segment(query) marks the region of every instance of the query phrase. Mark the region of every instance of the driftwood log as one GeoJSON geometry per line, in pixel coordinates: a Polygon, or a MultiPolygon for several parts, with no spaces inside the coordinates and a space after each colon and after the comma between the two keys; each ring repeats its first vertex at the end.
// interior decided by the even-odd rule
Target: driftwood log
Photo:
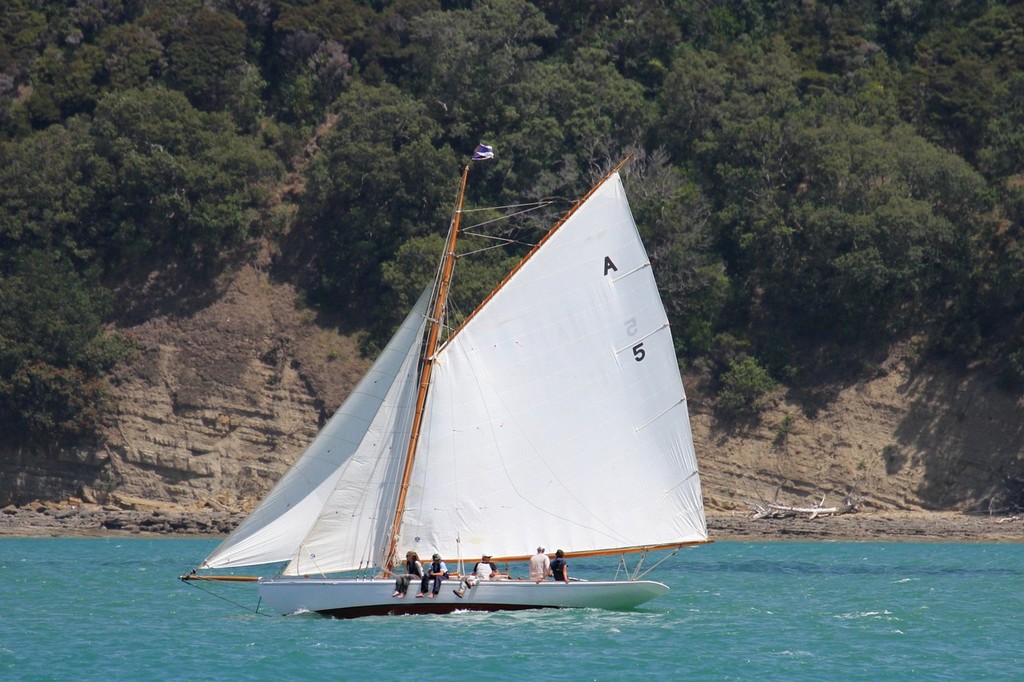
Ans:
{"type": "Polygon", "coordinates": [[[808,506],[789,506],[763,501],[751,505],[750,518],[757,519],[772,518],[776,519],[787,518],[802,518],[813,519],[823,516],[831,516],[859,512],[859,500],[847,495],[840,506],[824,507],[824,495],[819,503],[808,506]]]}

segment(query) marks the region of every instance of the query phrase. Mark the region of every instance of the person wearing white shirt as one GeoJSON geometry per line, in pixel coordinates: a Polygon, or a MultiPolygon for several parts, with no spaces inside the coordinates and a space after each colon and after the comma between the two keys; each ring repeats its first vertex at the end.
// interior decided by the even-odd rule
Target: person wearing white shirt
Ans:
{"type": "Polygon", "coordinates": [[[501,575],[491,560],[491,556],[486,554],[482,556],[481,561],[477,562],[471,574],[463,578],[461,588],[455,591],[456,596],[463,597],[466,589],[470,589],[480,581],[498,579],[501,575]]]}
{"type": "Polygon", "coordinates": [[[550,568],[550,558],[544,553],[546,549],[540,545],[537,549],[537,554],[531,557],[529,565],[530,579],[537,583],[544,581],[551,573],[550,568]]]}

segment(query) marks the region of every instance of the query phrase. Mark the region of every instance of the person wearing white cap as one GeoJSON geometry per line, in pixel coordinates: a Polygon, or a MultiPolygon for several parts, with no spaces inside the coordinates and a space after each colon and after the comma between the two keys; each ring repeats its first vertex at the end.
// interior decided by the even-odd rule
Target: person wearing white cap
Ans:
{"type": "Polygon", "coordinates": [[[549,557],[544,553],[546,549],[542,546],[538,546],[537,550],[537,554],[531,557],[529,564],[530,579],[537,583],[541,582],[551,574],[549,557]]]}
{"type": "Polygon", "coordinates": [[[495,565],[491,560],[491,555],[484,554],[481,560],[475,564],[471,574],[462,578],[461,584],[460,588],[454,591],[455,595],[460,598],[464,596],[465,590],[474,587],[479,581],[496,579],[501,575],[495,565]]]}

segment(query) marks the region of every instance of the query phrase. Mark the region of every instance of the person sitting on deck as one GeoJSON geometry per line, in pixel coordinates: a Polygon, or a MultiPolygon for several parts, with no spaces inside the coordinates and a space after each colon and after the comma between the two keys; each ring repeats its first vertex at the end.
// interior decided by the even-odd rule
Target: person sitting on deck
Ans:
{"type": "Polygon", "coordinates": [[[448,570],[445,563],[441,559],[440,555],[435,553],[432,558],[432,562],[421,581],[420,593],[416,595],[418,599],[425,596],[429,598],[433,598],[439,593],[442,580],[448,579],[448,570]],[[427,593],[432,581],[433,587],[432,591],[427,593]]]}
{"type": "Polygon", "coordinates": [[[455,591],[456,596],[463,597],[466,589],[472,588],[479,582],[483,580],[494,580],[505,577],[498,570],[496,566],[491,560],[491,556],[485,554],[480,561],[476,563],[470,575],[463,577],[461,588],[455,591]]]}
{"type": "Polygon", "coordinates": [[[409,551],[406,556],[406,560],[403,565],[405,573],[397,576],[395,584],[395,590],[392,597],[403,598],[407,595],[408,588],[413,578],[422,578],[423,574],[422,564],[419,560],[418,555],[415,551],[409,551]]]}
{"type": "Polygon", "coordinates": [[[563,550],[560,549],[556,551],[556,558],[550,562],[550,567],[554,580],[569,583],[568,565],[565,559],[563,550]]]}

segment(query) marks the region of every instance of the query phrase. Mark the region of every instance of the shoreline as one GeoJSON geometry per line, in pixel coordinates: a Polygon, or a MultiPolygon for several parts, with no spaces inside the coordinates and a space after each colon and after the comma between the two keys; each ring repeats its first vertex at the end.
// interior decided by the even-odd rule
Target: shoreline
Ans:
{"type": "MultiPolygon", "coordinates": [[[[861,512],[815,518],[751,519],[745,512],[710,512],[706,514],[709,536],[713,541],[725,541],[970,542],[995,543],[1024,542],[1024,518],[999,515],[917,511],[861,511],[861,512]]],[[[97,505],[60,505],[37,503],[21,507],[8,506],[0,510],[0,537],[209,537],[226,535],[244,519],[244,514],[225,511],[155,508],[144,510],[129,510],[97,505]]]]}
{"type": "Polygon", "coordinates": [[[719,513],[707,515],[709,533],[714,539],[734,541],[814,541],[857,542],[937,542],[1010,543],[1024,542],[1024,519],[1002,515],[955,512],[903,511],[860,512],[816,518],[752,519],[739,511],[733,514],[719,513]]]}

